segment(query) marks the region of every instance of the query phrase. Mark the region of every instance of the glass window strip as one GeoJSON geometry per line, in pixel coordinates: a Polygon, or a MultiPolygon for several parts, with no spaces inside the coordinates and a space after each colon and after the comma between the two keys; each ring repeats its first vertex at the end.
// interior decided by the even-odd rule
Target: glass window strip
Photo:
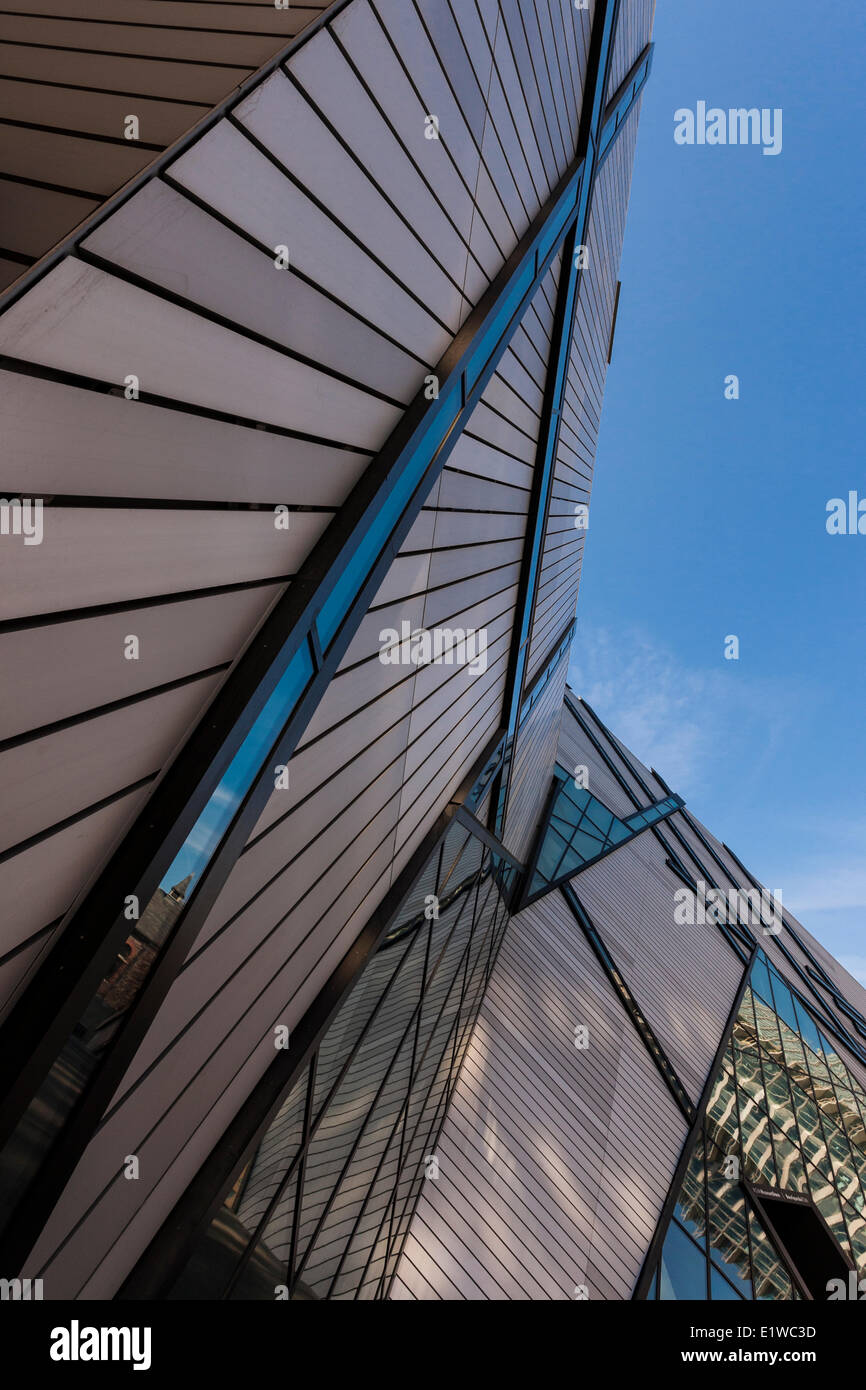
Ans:
{"type": "MultiPolygon", "coordinates": [[[[481,331],[476,334],[468,355],[440,390],[435,409],[425,412],[417,427],[402,470],[391,469],[385,493],[367,513],[364,527],[351,543],[353,564],[347,566],[342,552],[326,583],[328,593],[312,620],[317,637],[316,652],[329,647],[363,588],[375,555],[381,556],[383,546],[419,485],[425,469],[455,426],[449,414],[459,405],[464,411],[503,351],[518,318],[546,272],[556,246],[581,215],[586,216],[596,146],[590,138],[588,160],[578,160],[551,204],[539,218],[533,234],[528,238],[521,263],[511,271],[481,331]]],[[[231,764],[232,773],[245,787],[244,796],[263,773],[261,766],[255,776],[243,760],[265,746],[268,718],[279,708],[282,729],[301,698],[298,683],[304,688],[320,660],[312,657],[309,637],[295,652],[286,668],[276,677],[275,688],[243,746],[231,764]],[[291,686],[294,702],[286,708],[291,686]]],[[[32,1184],[49,1149],[75,1107],[64,1108],[59,1094],[53,1098],[59,1121],[53,1130],[34,1127],[32,1110],[21,1118],[31,1142],[15,1142],[10,1167],[18,1172],[18,1197],[32,1184]],[[25,1151],[35,1156],[28,1169],[22,1161],[25,1151]]],[[[213,862],[225,836],[218,809],[222,803],[212,795],[200,813],[195,828],[206,832],[208,853],[205,863],[213,862]],[[209,810],[213,812],[214,824],[206,823],[209,810]]],[[[600,12],[603,36],[600,51],[601,73],[605,72],[612,35],[614,4],[600,12]]],[[[136,978],[133,1003],[143,992],[143,979],[148,970],[136,978]]],[[[172,860],[172,873],[183,852],[183,845],[172,860]]],[[[618,112],[608,134],[617,134],[618,112]]],[[[205,865],[196,860],[199,882],[205,865]]],[[[44,1104],[44,1091],[41,1100],[31,1099],[30,1106],[44,1104]]],[[[57,1089],[53,1077],[48,1088],[57,1089]]]]}
{"type": "MultiPolygon", "coordinates": [[[[383,1069],[365,1114],[351,1134],[351,1145],[321,1210],[314,1209],[315,1226],[302,1240],[298,1234],[304,1222],[304,1192],[313,1146],[341,1094],[339,1085],[375,1028],[387,998],[399,990],[413,949],[421,949],[420,937],[400,947],[403,956],[383,980],[382,989],[364,1005],[367,1015],[335,1077],[326,1077],[326,1094],[317,1096],[317,1071],[329,1034],[321,1040],[309,1068],[303,1139],[298,1151],[287,1158],[286,1165],[236,1260],[222,1297],[261,1296],[268,1269],[274,1267],[265,1244],[269,1225],[282,1210],[293,1224],[283,1276],[291,1297],[384,1297],[396,1263],[394,1243],[405,1234],[407,1203],[417,1198],[418,1176],[433,1133],[444,1112],[508,917],[499,871],[505,866],[482,844],[478,855],[468,854],[473,837],[455,821],[449,833],[461,843],[455,860],[443,840],[434,850],[435,884],[452,889],[451,906],[441,911],[442,939],[433,947],[434,919],[426,919],[420,989],[405,1027],[381,1050],[372,1038],[374,1067],[383,1069]],[[386,1121],[388,1132],[374,1135],[374,1164],[365,1179],[367,1186],[353,1208],[353,1221],[333,1268],[326,1268],[327,1287],[323,1288],[309,1261],[316,1259],[317,1242],[329,1229],[329,1212],[359,1160],[370,1120],[387,1087],[396,1061],[401,1055],[410,1059],[401,1099],[386,1121]],[[462,860],[473,869],[470,891],[459,891],[462,860]],[[456,943],[457,955],[448,963],[450,943],[456,943]]],[[[174,1297],[190,1297],[190,1281],[181,1277],[174,1297]]],[[[415,881],[429,888],[429,870],[423,869],[415,881]]],[[[342,1012],[330,1027],[340,1027],[342,1012]]],[[[359,997],[353,989],[347,1003],[359,997]]]]}

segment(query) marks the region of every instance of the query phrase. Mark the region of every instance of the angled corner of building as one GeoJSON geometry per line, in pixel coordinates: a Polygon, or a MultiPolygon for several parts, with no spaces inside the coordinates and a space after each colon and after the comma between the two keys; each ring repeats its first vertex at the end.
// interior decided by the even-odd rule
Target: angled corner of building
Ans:
{"type": "Polygon", "coordinates": [[[859,1198],[825,1159],[845,1139],[859,1164],[862,992],[791,917],[765,937],[739,900],[722,911],[708,890],[758,892],[754,879],[565,687],[642,87],[651,67],[652,0],[563,4],[358,0],[318,6],[126,0],[109,22],[94,0],[27,0],[0,41],[7,290],[0,304],[0,382],[4,445],[1,761],[0,874],[8,912],[0,945],[0,1267],[43,1279],[46,1298],[668,1298],[699,1251],[707,1290],[773,1287],[772,1297],[812,1296],[790,1218],[769,1189],[796,1191],[848,1261],[859,1262],[859,1198]],[[780,1073],[797,1120],[802,1173],[777,1139],[780,1073]],[[717,1152],[744,1164],[720,1196],[711,1190],[717,1152]],[[796,1021],[804,1077],[785,1051],[796,1021]],[[814,1114],[796,1109],[806,1075],[814,1114]]]}

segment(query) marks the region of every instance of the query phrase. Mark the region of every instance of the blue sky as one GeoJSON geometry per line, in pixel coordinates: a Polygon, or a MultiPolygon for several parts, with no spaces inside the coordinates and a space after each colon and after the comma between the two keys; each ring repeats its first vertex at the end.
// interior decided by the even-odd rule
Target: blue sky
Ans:
{"type": "Polygon", "coordinates": [[[656,10],[654,67],[643,101],[621,271],[622,291],[599,444],[570,682],[644,761],[655,766],[707,826],[866,984],[866,535],[828,536],[826,502],[854,490],[866,498],[864,259],[866,139],[862,67],[866,44],[866,11],[851,0],[831,8],[795,0],[781,7],[737,0],[720,7],[662,0],[656,10]],[[674,110],[707,106],[783,108],[783,150],[766,157],[759,146],[681,146],[674,143],[674,110]],[[739,375],[740,399],[724,400],[724,377],[739,375]],[[739,661],[722,658],[726,635],[739,636],[739,661]]]}

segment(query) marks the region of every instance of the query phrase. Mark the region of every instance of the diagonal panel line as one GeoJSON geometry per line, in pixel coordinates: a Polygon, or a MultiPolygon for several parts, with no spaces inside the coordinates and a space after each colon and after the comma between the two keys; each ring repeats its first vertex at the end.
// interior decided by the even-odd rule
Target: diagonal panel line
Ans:
{"type": "MultiPolygon", "coordinates": [[[[139,995],[103,1059],[97,1065],[7,1232],[3,1248],[8,1262],[23,1257],[57,1199],[177,973],[271,792],[271,763],[285,763],[296,746],[380,584],[559,249],[588,209],[587,151],[595,159],[593,135],[600,122],[602,84],[596,80],[592,128],[583,132],[576,160],[445,353],[438,367],[439,394],[432,402],[421,390],[287,591],[271,609],[127,833],[69,914],[58,942],[0,1031],[0,1135],[4,1141],[13,1131],[62,1050],[130,929],[123,907],[130,894],[147,904],[248,739],[259,749],[233,816],[139,995]]],[[[614,6],[599,7],[596,23],[608,23],[614,6]]]]}

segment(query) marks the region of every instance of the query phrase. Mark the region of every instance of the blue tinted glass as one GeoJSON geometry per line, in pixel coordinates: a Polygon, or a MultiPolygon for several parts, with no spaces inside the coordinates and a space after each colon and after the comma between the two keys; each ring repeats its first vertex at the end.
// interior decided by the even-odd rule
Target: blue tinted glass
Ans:
{"type": "Polygon", "coordinates": [[[404,462],[403,470],[362,537],[327,599],[323,603],[316,620],[316,625],[323,648],[329,647],[351,605],[367,578],[435,452],[445,435],[452,418],[452,407],[456,412],[456,397],[459,379],[448,384],[440,394],[410,459],[404,462]]]}
{"type": "Polygon", "coordinates": [[[730,1300],[736,1300],[741,1297],[728,1282],[715,1268],[711,1265],[711,1297],[713,1301],[730,1300]]]}
{"type": "Polygon", "coordinates": [[[576,867],[599,854],[603,849],[607,842],[588,830],[579,829],[574,831],[572,835],[571,849],[566,857],[566,868],[572,864],[576,867]]]}
{"type": "Polygon", "coordinates": [[[289,718],[301,693],[312,675],[312,663],[308,643],[303,643],[275,687],[163,878],[161,886],[166,891],[189,875],[197,879],[209,861],[244,797],[257,777],[263,762],[289,718]]]}
{"type": "Polygon", "coordinates": [[[537,863],[537,875],[548,882],[576,872],[588,862],[596,859],[630,838],[660,817],[660,809],[652,807],[634,813],[623,821],[584,788],[576,787],[572,779],[557,769],[557,776],[562,776],[562,782],[551,811],[537,863]],[[561,837],[568,839],[569,849],[562,855],[561,837]]]}
{"type": "Polygon", "coordinates": [[[804,1041],[816,1055],[821,1056],[821,1040],[819,1031],[806,1008],[795,998],[794,1002],[799,1031],[804,1041]]]}
{"type": "Polygon", "coordinates": [[[773,997],[770,983],[769,974],[763,955],[758,955],[755,960],[751,975],[751,987],[764,1001],[772,1007],[773,997]]]}
{"type": "Polygon", "coordinates": [[[742,1244],[739,1252],[732,1252],[739,1255],[739,1261],[732,1259],[727,1261],[717,1248],[712,1251],[712,1260],[717,1269],[713,1269],[713,1274],[720,1271],[724,1272],[741,1297],[748,1299],[752,1298],[752,1290],[751,1279],[748,1273],[749,1262],[748,1245],[745,1230],[745,1216],[743,1212],[743,1225],[739,1234],[742,1244]]]}
{"type": "Polygon", "coordinates": [[[538,860],[537,868],[539,873],[548,881],[552,878],[567,847],[566,843],[555,829],[548,827],[538,860]]]}
{"type": "Polygon", "coordinates": [[[540,264],[544,260],[549,251],[562,237],[565,225],[576,204],[577,183],[563,198],[561,207],[551,215],[551,223],[544,230],[538,242],[538,257],[540,264]]]}
{"type": "Polygon", "coordinates": [[[631,832],[625,824],[616,820],[611,827],[608,837],[612,844],[616,844],[621,843],[630,837],[631,832]]]}
{"type": "Polygon", "coordinates": [[[776,1013],[795,1031],[799,1028],[791,994],[779,975],[773,970],[772,975],[772,982],[776,1013]]]}
{"type": "Polygon", "coordinates": [[[606,838],[614,822],[614,815],[593,797],[584,815],[587,821],[601,833],[602,837],[606,838]]]}
{"type": "Polygon", "coordinates": [[[473,352],[471,361],[465,368],[467,394],[471,392],[475,384],[488,362],[510,320],[517,310],[522,299],[531,286],[534,278],[534,256],[529,255],[514,284],[510,286],[504,299],[497,307],[490,321],[484,330],[473,352]]]}
{"type": "Polygon", "coordinates": [[[660,1299],[665,1300],[706,1300],[706,1261],[704,1255],[678,1225],[672,1220],[663,1248],[660,1266],[660,1299]]]}
{"type": "Polygon", "coordinates": [[[562,785],[563,801],[563,814],[570,813],[576,821],[588,805],[593,799],[590,793],[584,788],[575,786],[574,782],[570,780],[562,785]],[[569,811],[565,812],[564,805],[568,805],[569,811]]]}

